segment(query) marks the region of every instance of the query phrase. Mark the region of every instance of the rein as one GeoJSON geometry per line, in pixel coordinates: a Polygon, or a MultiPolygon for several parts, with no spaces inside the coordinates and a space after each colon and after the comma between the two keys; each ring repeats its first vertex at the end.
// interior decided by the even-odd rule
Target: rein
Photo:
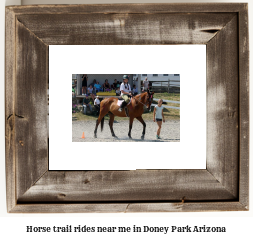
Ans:
{"type": "Polygon", "coordinates": [[[143,103],[137,99],[133,96],[131,97],[133,98],[139,103],[144,104],[142,105],[147,106],[148,100],[147,100],[146,104],[143,103]]]}

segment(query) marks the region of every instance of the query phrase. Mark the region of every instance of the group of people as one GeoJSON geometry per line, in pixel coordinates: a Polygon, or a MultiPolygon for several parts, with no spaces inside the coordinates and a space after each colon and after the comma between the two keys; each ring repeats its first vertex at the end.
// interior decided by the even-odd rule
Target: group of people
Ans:
{"type": "Polygon", "coordinates": [[[123,81],[120,85],[116,78],[111,86],[108,82],[108,79],[106,79],[104,84],[103,85],[103,90],[102,88],[98,81],[94,79],[87,89],[87,85],[88,77],[85,73],[82,78],[82,95],[86,95],[86,96],[83,100],[83,104],[84,108],[89,107],[90,111],[92,111],[92,107],[91,106],[89,97],[89,95],[94,102],[94,105],[97,109],[99,112],[100,108],[100,103],[98,95],[97,97],[95,92],[104,91],[107,89],[115,89],[116,95],[120,95],[121,94],[122,99],[124,99],[123,103],[122,104],[119,109],[119,111],[123,111],[121,110],[126,106],[130,99],[129,100],[130,97],[138,94],[138,92],[135,85],[133,85],[133,89],[131,89],[131,87],[129,83],[128,82],[129,78],[128,74],[123,76],[123,81]]]}
{"type": "MultiPolygon", "coordinates": [[[[102,86],[101,84],[100,86],[99,80],[98,82],[95,78],[93,81],[89,86],[88,88],[87,84],[88,86],[88,78],[87,74],[83,74],[82,79],[82,95],[89,94],[93,93],[93,94],[97,92],[104,91],[108,90],[113,89],[117,92],[116,93],[120,94],[120,82],[116,79],[115,78],[113,84],[110,85],[107,78],[102,86]]],[[[149,82],[147,76],[143,82],[141,82],[142,90],[142,91],[146,91],[146,90],[151,88],[151,83],[149,82]]],[[[137,93],[137,90],[135,85],[133,85],[133,93],[137,93]]]]}
{"type": "Polygon", "coordinates": [[[99,80],[98,82],[95,78],[93,81],[89,86],[88,88],[87,84],[88,86],[88,78],[87,74],[83,74],[82,79],[82,95],[99,92],[101,91],[105,91],[113,89],[114,90],[120,94],[119,87],[120,89],[120,82],[116,79],[114,79],[114,81],[112,85],[109,84],[108,79],[105,79],[105,80],[104,84],[100,85],[99,80]]]}
{"type": "MultiPolygon", "coordinates": [[[[115,90],[116,95],[119,96],[121,93],[120,87],[121,83],[116,79],[114,79],[114,81],[112,85],[109,84],[108,79],[105,79],[105,81],[103,85],[100,85],[99,80],[98,82],[95,78],[93,81],[89,86],[90,87],[87,87],[88,83],[88,78],[87,74],[84,74],[82,77],[82,95],[86,95],[87,94],[91,97],[93,101],[95,100],[95,96],[97,92],[103,92],[111,90],[115,90]]],[[[133,85],[133,89],[132,91],[133,95],[137,95],[138,93],[138,91],[135,85],[133,85]]]]}
{"type": "MultiPolygon", "coordinates": [[[[88,101],[87,100],[86,98],[90,96],[95,103],[95,98],[96,92],[105,91],[108,89],[115,89],[116,95],[121,95],[122,99],[124,100],[119,109],[119,111],[123,111],[122,110],[128,103],[130,99],[130,97],[138,94],[138,89],[137,91],[136,85],[133,85],[133,89],[131,89],[131,87],[129,83],[128,84],[129,76],[124,74],[123,78],[123,82],[120,84],[118,80],[114,78],[114,81],[112,85],[109,84],[108,79],[105,79],[105,82],[102,87],[96,79],[93,80],[93,81],[89,86],[87,90],[87,86],[88,78],[87,74],[84,74],[82,78],[82,95],[86,95],[86,97],[84,101],[88,101]]],[[[149,82],[146,77],[144,81],[143,82],[143,91],[145,91],[149,89],[149,82]]],[[[99,100],[97,96],[96,99],[98,99],[99,100]]]]}
{"type": "MultiPolygon", "coordinates": [[[[89,95],[87,93],[85,97],[83,100],[83,104],[84,112],[85,115],[87,111],[87,107],[89,107],[89,108],[92,113],[92,107],[90,103],[89,95]]],[[[99,114],[100,108],[100,101],[98,96],[96,96],[94,100],[94,107],[96,108],[97,114],[99,114]]]]}

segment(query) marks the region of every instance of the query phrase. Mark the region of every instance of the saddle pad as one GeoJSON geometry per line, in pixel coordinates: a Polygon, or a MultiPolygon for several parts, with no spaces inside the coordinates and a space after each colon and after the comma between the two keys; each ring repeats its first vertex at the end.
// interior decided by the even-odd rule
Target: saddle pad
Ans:
{"type": "Polygon", "coordinates": [[[120,106],[122,105],[120,104],[122,104],[124,100],[118,100],[117,105],[120,106]]]}
{"type": "MultiPolygon", "coordinates": [[[[117,105],[120,106],[122,105],[120,104],[122,104],[124,100],[118,100],[117,105]]],[[[126,105],[129,105],[131,101],[132,98],[130,98],[130,100],[128,104],[126,105]]]]}

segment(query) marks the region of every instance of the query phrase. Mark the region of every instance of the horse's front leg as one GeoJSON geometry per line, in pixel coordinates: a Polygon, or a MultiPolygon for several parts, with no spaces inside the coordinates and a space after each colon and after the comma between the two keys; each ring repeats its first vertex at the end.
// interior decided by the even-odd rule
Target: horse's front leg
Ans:
{"type": "Polygon", "coordinates": [[[143,126],[143,130],[142,134],[141,139],[144,140],[146,125],[146,124],[141,116],[139,117],[135,118],[141,122],[143,126]]]}
{"type": "Polygon", "coordinates": [[[129,131],[128,135],[130,139],[132,139],[131,134],[132,126],[134,118],[135,117],[130,117],[129,122],[129,131]]]}

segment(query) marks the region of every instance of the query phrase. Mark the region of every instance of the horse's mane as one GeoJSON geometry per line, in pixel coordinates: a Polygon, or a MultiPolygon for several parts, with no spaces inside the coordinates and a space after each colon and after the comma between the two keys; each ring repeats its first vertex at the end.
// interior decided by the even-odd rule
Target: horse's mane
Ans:
{"type": "Polygon", "coordinates": [[[135,95],[138,96],[142,96],[140,95],[144,94],[148,92],[140,92],[142,93],[135,95]]]}
{"type": "Polygon", "coordinates": [[[144,98],[142,96],[146,93],[148,92],[140,92],[142,93],[138,94],[135,96],[133,97],[137,99],[138,98],[137,102],[138,101],[140,101],[144,98]]]}

